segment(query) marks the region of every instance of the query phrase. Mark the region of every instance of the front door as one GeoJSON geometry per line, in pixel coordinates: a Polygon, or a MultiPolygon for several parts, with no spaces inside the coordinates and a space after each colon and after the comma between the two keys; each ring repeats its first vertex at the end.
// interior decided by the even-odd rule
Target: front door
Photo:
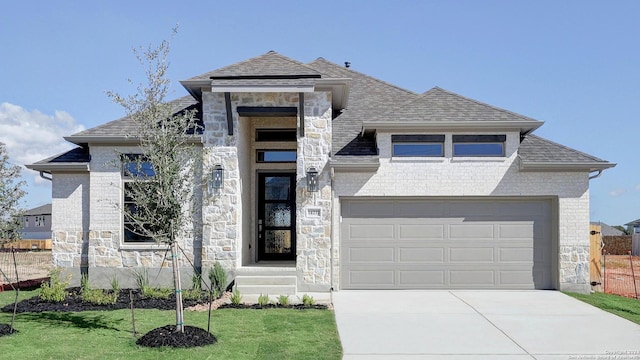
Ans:
{"type": "Polygon", "coordinates": [[[258,218],[257,222],[258,234],[258,260],[295,260],[296,248],[295,237],[296,233],[295,228],[295,173],[258,173],[258,218]]]}

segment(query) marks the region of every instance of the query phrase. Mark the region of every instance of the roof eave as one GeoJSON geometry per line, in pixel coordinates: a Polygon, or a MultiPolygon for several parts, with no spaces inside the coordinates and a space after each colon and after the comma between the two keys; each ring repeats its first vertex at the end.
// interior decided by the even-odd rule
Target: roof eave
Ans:
{"type": "Polygon", "coordinates": [[[478,130],[507,130],[518,129],[522,133],[528,133],[542,126],[545,122],[537,121],[436,121],[412,122],[400,121],[373,122],[369,121],[363,121],[363,131],[376,130],[397,130],[408,131],[413,130],[417,131],[426,130],[438,130],[442,131],[471,129],[478,130]]]}
{"type": "Polygon", "coordinates": [[[375,172],[380,168],[380,163],[378,159],[375,159],[375,161],[361,162],[357,161],[341,160],[330,160],[328,166],[336,171],[355,172],[375,172]]]}
{"type": "Polygon", "coordinates": [[[341,110],[347,108],[351,82],[351,78],[332,78],[322,79],[323,78],[315,80],[315,91],[330,91],[332,94],[332,108],[335,110],[341,110]]]}
{"type": "Polygon", "coordinates": [[[591,172],[596,171],[600,171],[615,167],[616,163],[602,162],[579,162],[575,163],[559,162],[526,161],[521,159],[520,164],[520,169],[523,171],[587,171],[591,172]]]}
{"type": "MultiPolygon", "coordinates": [[[[116,136],[81,136],[70,136],[64,137],[65,140],[78,145],[85,144],[93,144],[110,145],[119,144],[130,145],[134,144],[135,145],[139,144],[139,140],[135,137],[131,136],[116,135],[116,136]]],[[[198,144],[202,143],[202,135],[190,135],[187,142],[190,143],[198,144]]]]}
{"type": "Polygon", "coordinates": [[[281,92],[286,92],[297,93],[301,92],[308,93],[314,91],[314,85],[216,85],[211,87],[211,92],[216,93],[223,93],[227,92],[234,93],[258,93],[281,92]]]}
{"type": "Polygon", "coordinates": [[[69,163],[37,163],[33,164],[25,165],[25,167],[31,170],[39,171],[44,172],[89,172],[89,162],[77,162],[73,163],[69,163]]]}
{"type": "Polygon", "coordinates": [[[210,89],[211,85],[211,79],[201,79],[199,80],[184,80],[179,82],[193,97],[199,101],[203,100],[202,99],[202,88],[210,89]]]}

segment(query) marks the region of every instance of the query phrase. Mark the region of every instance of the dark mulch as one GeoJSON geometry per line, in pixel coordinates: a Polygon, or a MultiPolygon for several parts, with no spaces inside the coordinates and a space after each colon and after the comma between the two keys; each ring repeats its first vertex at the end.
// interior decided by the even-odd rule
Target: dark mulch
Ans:
{"type": "Polygon", "coordinates": [[[217,342],[216,337],[205,330],[200,328],[189,326],[185,326],[184,333],[175,332],[175,325],[167,325],[162,327],[152,330],[137,340],[136,344],[141,346],[150,347],[177,347],[182,348],[202,346],[213,344],[217,342]]]}
{"type": "MultiPolygon", "coordinates": [[[[96,305],[89,303],[83,301],[80,294],[80,288],[69,288],[67,298],[61,302],[48,302],[41,300],[38,296],[20,301],[17,305],[17,312],[33,312],[56,311],[75,312],[97,310],[112,310],[130,308],[130,302],[129,289],[124,289],[120,290],[115,304],[101,305],[96,305]]],[[[171,310],[175,309],[175,295],[171,294],[168,299],[161,299],[148,297],[144,297],[139,290],[132,290],[134,307],[140,309],[150,309],[171,310]]],[[[184,308],[206,302],[208,293],[203,292],[202,300],[189,300],[183,299],[184,308]]],[[[13,304],[8,304],[0,310],[4,312],[13,312],[13,304]]]]}
{"type": "Polygon", "coordinates": [[[6,324],[0,324],[0,337],[7,335],[10,335],[19,331],[14,328],[13,330],[12,330],[10,325],[6,324]]]}
{"type": "Polygon", "coordinates": [[[277,304],[268,304],[264,305],[254,304],[244,304],[237,304],[239,305],[231,304],[223,304],[218,307],[221,309],[227,308],[242,309],[262,309],[283,308],[303,310],[304,309],[311,309],[324,310],[328,309],[328,306],[324,304],[315,304],[310,306],[302,304],[296,304],[284,306],[277,304]]]}

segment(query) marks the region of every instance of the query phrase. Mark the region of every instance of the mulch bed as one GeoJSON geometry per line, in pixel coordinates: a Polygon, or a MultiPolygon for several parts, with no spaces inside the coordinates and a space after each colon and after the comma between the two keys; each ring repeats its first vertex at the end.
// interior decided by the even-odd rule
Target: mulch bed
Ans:
{"type": "Polygon", "coordinates": [[[200,328],[185,325],[183,333],[175,332],[175,325],[167,325],[162,327],[152,330],[137,340],[136,344],[141,346],[150,347],[161,347],[165,346],[170,347],[181,347],[183,348],[210,345],[217,342],[217,338],[205,330],[200,328]]]}
{"type": "Polygon", "coordinates": [[[14,327],[13,332],[10,325],[6,324],[0,324],[0,337],[7,335],[9,335],[19,332],[14,327]]]}
{"type": "MultiPolygon", "coordinates": [[[[120,290],[115,304],[101,305],[96,305],[83,301],[80,294],[80,288],[69,288],[67,298],[61,302],[49,302],[41,300],[38,296],[20,301],[17,305],[17,313],[28,312],[61,311],[70,312],[74,312],[100,310],[112,310],[130,308],[130,302],[129,289],[124,289],[120,290]]],[[[139,290],[132,290],[134,307],[138,309],[148,309],[171,310],[175,309],[175,295],[171,294],[168,299],[163,299],[144,297],[139,290]]],[[[184,308],[200,304],[207,301],[207,293],[203,292],[202,300],[191,300],[183,299],[184,308]]],[[[4,312],[13,312],[13,304],[8,304],[0,310],[4,312]]]]}

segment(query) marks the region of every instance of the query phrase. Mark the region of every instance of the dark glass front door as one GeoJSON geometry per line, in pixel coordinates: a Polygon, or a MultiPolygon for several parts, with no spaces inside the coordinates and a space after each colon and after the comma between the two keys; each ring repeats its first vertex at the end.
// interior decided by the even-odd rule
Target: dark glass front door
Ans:
{"type": "Polygon", "coordinates": [[[295,236],[295,173],[258,173],[258,185],[259,189],[258,200],[258,260],[294,260],[296,251],[295,236]]]}

